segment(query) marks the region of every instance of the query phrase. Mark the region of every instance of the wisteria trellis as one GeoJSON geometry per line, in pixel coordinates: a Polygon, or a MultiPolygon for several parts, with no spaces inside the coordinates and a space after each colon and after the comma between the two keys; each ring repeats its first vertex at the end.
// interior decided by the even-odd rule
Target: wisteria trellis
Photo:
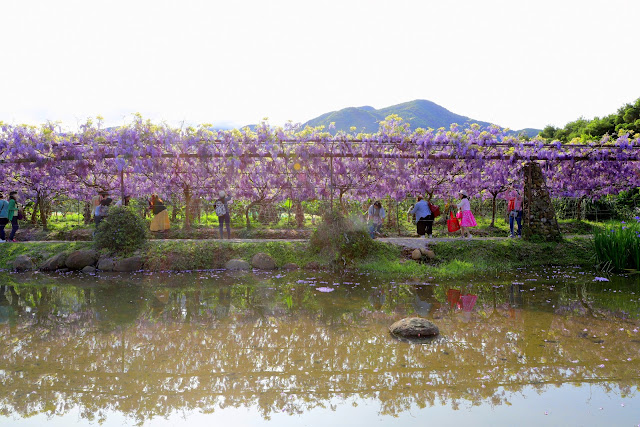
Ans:
{"type": "Polygon", "coordinates": [[[264,123],[253,130],[214,131],[205,126],[178,128],[152,123],[136,116],[132,123],[115,129],[105,129],[90,120],[76,132],[61,132],[52,124],[37,127],[2,124],[0,128],[0,163],[3,167],[1,190],[16,189],[41,200],[60,192],[80,200],[86,200],[101,189],[141,196],[152,192],[176,195],[188,204],[192,197],[214,197],[218,189],[232,189],[239,198],[255,202],[287,199],[304,200],[334,198],[341,202],[345,199],[391,198],[398,200],[420,193],[447,198],[463,187],[472,195],[494,198],[511,185],[521,186],[519,175],[522,162],[540,161],[552,196],[583,196],[595,198],[640,185],[640,138],[627,135],[579,144],[548,143],[541,139],[526,141],[508,135],[497,127],[482,128],[476,124],[466,128],[454,125],[449,129],[411,131],[399,117],[391,117],[381,123],[379,132],[374,134],[352,134],[341,132],[333,135],[320,128],[299,129],[293,126],[273,128],[264,123]]]}

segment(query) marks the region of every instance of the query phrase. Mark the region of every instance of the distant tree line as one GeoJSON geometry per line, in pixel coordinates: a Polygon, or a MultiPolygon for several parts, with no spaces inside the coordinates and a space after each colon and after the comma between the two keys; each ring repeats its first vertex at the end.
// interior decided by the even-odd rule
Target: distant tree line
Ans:
{"type": "Polygon", "coordinates": [[[611,114],[601,118],[597,117],[592,120],[587,120],[582,117],[572,122],[567,123],[564,128],[557,128],[551,125],[546,126],[540,134],[544,138],[568,142],[576,138],[584,140],[596,140],[607,134],[613,136],[617,136],[620,131],[627,132],[632,136],[636,134],[640,134],[640,97],[632,104],[628,104],[618,109],[617,113],[611,114]]]}

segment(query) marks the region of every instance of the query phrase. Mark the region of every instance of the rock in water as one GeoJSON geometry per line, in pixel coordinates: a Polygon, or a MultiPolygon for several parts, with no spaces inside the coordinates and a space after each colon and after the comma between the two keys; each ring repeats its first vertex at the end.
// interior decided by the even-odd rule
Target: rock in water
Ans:
{"type": "Polygon", "coordinates": [[[272,257],[265,253],[257,253],[252,257],[251,264],[254,268],[264,270],[272,270],[276,268],[276,264],[272,257]]]}
{"type": "Polygon", "coordinates": [[[94,250],[77,250],[70,253],[66,259],[65,263],[67,268],[74,270],[80,270],[87,266],[91,266],[95,265],[99,257],[98,253],[94,250]]]}
{"type": "Polygon", "coordinates": [[[416,317],[401,319],[390,326],[390,332],[394,335],[405,338],[427,338],[439,335],[439,330],[437,326],[431,322],[425,319],[416,317]]]}
{"type": "Polygon", "coordinates": [[[24,272],[33,270],[35,267],[33,260],[29,256],[25,255],[18,255],[13,262],[12,266],[14,271],[19,272],[24,272]]]}
{"type": "Polygon", "coordinates": [[[251,267],[248,262],[240,259],[231,259],[225,264],[225,268],[229,270],[249,270],[252,268],[251,267]]]}
{"type": "Polygon", "coordinates": [[[46,260],[40,268],[43,271],[54,271],[63,268],[65,268],[66,264],[67,254],[63,252],[53,256],[46,260]]]}

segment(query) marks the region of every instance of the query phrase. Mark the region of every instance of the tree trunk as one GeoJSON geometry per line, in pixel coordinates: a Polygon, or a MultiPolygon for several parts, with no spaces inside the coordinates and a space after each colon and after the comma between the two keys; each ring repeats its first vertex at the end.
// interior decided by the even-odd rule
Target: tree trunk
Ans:
{"type": "Polygon", "coordinates": [[[37,216],[40,200],[39,194],[37,194],[35,203],[34,204],[33,210],[30,221],[33,225],[37,224],[37,216]]]}
{"type": "Polygon", "coordinates": [[[190,189],[187,185],[183,190],[186,204],[185,209],[185,216],[184,229],[190,230],[191,226],[191,199],[192,195],[191,194],[190,189]]]}
{"type": "Polygon", "coordinates": [[[498,193],[491,193],[492,195],[492,219],[490,224],[489,227],[494,228],[495,226],[496,207],[497,203],[497,197],[498,193]]]}
{"type": "Polygon", "coordinates": [[[300,229],[304,227],[304,219],[305,221],[304,213],[301,202],[302,201],[298,200],[296,202],[296,210],[295,217],[297,225],[297,228],[300,229]]]}
{"type": "Polygon", "coordinates": [[[248,206],[246,207],[245,211],[246,225],[247,229],[251,228],[252,227],[250,219],[250,209],[257,204],[255,203],[257,202],[250,202],[248,206]]]}
{"type": "Polygon", "coordinates": [[[48,231],[47,217],[48,213],[46,208],[45,203],[44,197],[39,197],[39,205],[38,205],[40,213],[40,217],[44,231],[48,231]]]}

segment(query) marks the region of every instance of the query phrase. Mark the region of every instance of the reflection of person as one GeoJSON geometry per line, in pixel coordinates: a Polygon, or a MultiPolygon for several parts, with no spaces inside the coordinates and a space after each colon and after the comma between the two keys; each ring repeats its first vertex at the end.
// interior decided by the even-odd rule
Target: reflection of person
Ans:
{"type": "Polygon", "coordinates": [[[430,285],[420,285],[414,287],[415,294],[413,304],[417,314],[424,316],[432,315],[433,312],[441,307],[441,303],[437,300],[434,294],[434,286],[430,285]]]}
{"type": "Polygon", "coordinates": [[[461,212],[461,219],[460,224],[461,228],[461,232],[463,239],[465,236],[472,239],[472,236],[468,229],[469,227],[473,227],[477,226],[476,220],[472,213],[470,209],[470,203],[467,194],[465,190],[460,190],[461,201],[457,205],[461,212]]]}
{"type": "Polygon", "coordinates": [[[157,194],[152,194],[151,200],[149,204],[149,209],[154,215],[150,225],[150,229],[152,232],[161,231],[167,231],[170,227],[168,212],[162,200],[157,194]]]}
{"type": "Polygon", "coordinates": [[[380,201],[376,201],[369,207],[368,211],[367,220],[369,224],[369,232],[371,237],[375,238],[378,233],[379,235],[383,222],[384,218],[386,217],[386,213],[380,201]]]}
{"type": "Polygon", "coordinates": [[[386,295],[384,289],[373,289],[372,292],[368,298],[371,305],[374,310],[381,310],[386,300],[386,295]]]}
{"type": "Polygon", "coordinates": [[[230,212],[228,206],[231,200],[231,195],[227,195],[225,191],[221,190],[219,193],[219,197],[214,204],[216,213],[218,217],[219,221],[219,227],[220,239],[223,239],[223,225],[227,224],[226,225],[227,234],[227,238],[230,239],[230,212]]]}
{"type": "Polygon", "coordinates": [[[426,200],[424,200],[422,196],[418,195],[417,198],[417,202],[414,206],[409,212],[409,214],[415,214],[416,221],[417,233],[420,237],[425,238],[425,231],[429,238],[433,237],[432,236],[432,229],[434,218],[432,213],[426,200]]]}
{"type": "Polygon", "coordinates": [[[522,232],[521,228],[522,222],[522,216],[523,212],[522,207],[522,197],[519,192],[520,191],[514,189],[514,195],[509,200],[508,208],[509,214],[510,238],[516,237],[514,235],[514,220],[517,224],[517,236],[521,237],[522,232]]]}

